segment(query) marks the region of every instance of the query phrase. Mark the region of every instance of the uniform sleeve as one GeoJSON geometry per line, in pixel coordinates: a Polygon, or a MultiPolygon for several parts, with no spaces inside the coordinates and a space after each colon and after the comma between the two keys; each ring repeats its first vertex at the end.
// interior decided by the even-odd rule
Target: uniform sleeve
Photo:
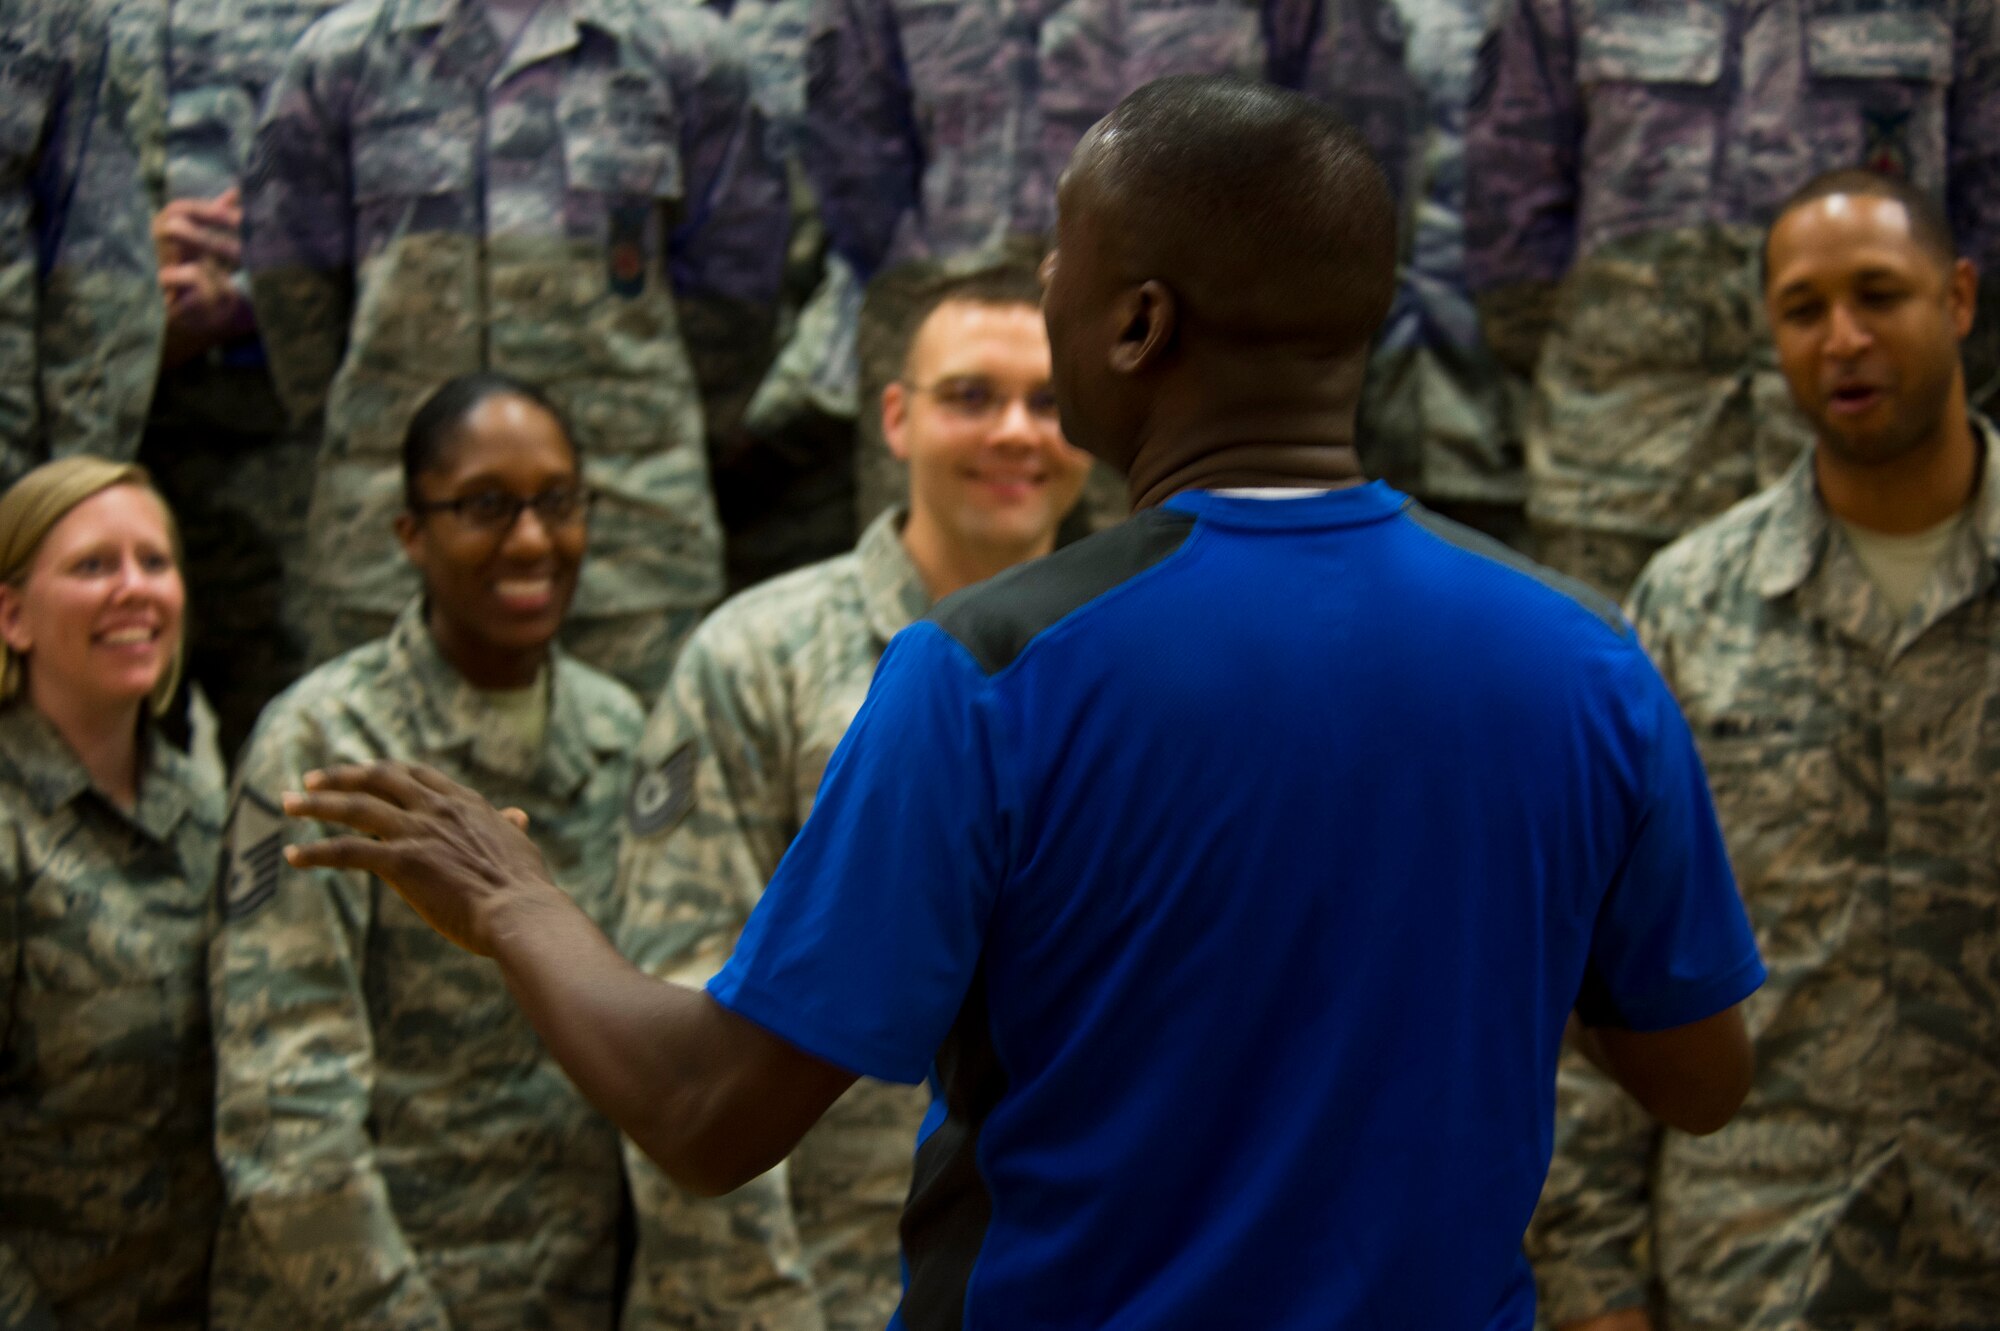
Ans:
{"type": "Polygon", "coordinates": [[[999,885],[1007,871],[1011,789],[981,673],[967,652],[935,626],[922,622],[897,637],[884,655],[861,711],[834,754],[813,810],[747,925],[737,951],[708,989],[723,1005],[824,1061],[881,1081],[921,1081],[968,992],[999,885]]]}
{"type": "Polygon", "coordinates": [[[319,51],[325,27],[315,26],[292,51],[267,100],[246,166],[243,203],[244,267],[273,378],[290,417],[316,435],[325,410],[327,394],[345,353],[352,314],[355,264],[347,135],[329,62],[319,51]]]}
{"type": "Polygon", "coordinates": [[[751,93],[747,63],[735,35],[706,11],[678,14],[689,25],[701,24],[705,32],[677,90],[685,187],[683,212],[669,239],[669,259],[677,316],[701,394],[711,449],[724,455],[736,451],[741,418],[772,355],[775,313],[791,226],[790,196],[782,162],[772,155],[764,115],[751,93]]]}
{"type": "Polygon", "coordinates": [[[1963,348],[1969,386],[1975,407],[1989,412],[2000,406],[2000,6],[1964,2],[1957,6],[1952,85],[1949,93],[1947,139],[1947,204],[1960,249],[1981,271],[1979,310],[1974,329],[1963,348]]]}
{"type": "Polygon", "coordinates": [[[917,209],[924,151],[915,121],[912,92],[891,5],[885,0],[814,0],[807,57],[807,109],[803,158],[821,205],[831,247],[846,258],[864,282],[884,260],[901,217],[917,209]]]}
{"type": "Polygon", "coordinates": [[[0,33],[0,488],[7,486],[43,458],[37,381],[39,301],[36,186],[42,147],[52,113],[68,89],[70,78],[47,23],[48,7],[21,4],[11,15],[0,33]]]}
{"type": "Polygon", "coordinates": [[[1645,1031],[1666,1029],[1702,1020],[1743,1000],[1761,984],[1766,975],[1745,908],[1738,893],[1700,760],[1682,713],[1655,672],[1641,661],[1646,692],[1637,704],[1647,733],[1648,790],[1624,864],[1600,906],[1576,1013],[1586,1025],[1645,1031]]]}
{"type": "MultiPolygon", "coordinates": [[[[796,739],[766,653],[713,620],[689,642],[646,727],[620,847],[621,951],[638,966],[660,978],[700,985],[720,968],[798,823],[789,776],[796,739]]],[[[639,1230],[624,1331],[662,1331],[685,1324],[682,1310],[692,1307],[761,1327],[814,1331],[820,1325],[818,1299],[801,1256],[784,1165],[721,1198],[699,1199],[677,1187],[628,1141],[625,1153],[639,1230]]]]}
{"type": "Polygon", "coordinates": [[[120,460],[136,457],[157,374],[165,321],[151,236],[151,209],[160,192],[165,129],[164,65],[158,53],[159,23],[143,6],[114,8],[98,62],[78,62],[69,107],[48,150],[60,159],[61,193],[45,190],[41,201],[43,274],[38,323],[41,401],[49,456],[89,453],[120,460]]]}
{"type": "Polygon", "coordinates": [[[1502,364],[1522,374],[1531,373],[1552,317],[1554,288],[1571,265],[1576,244],[1583,111],[1575,79],[1574,37],[1567,4],[1556,0],[1499,0],[1479,49],[1467,119],[1465,232],[1468,281],[1479,302],[1485,336],[1502,364]]]}
{"type": "Polygon", "coordinates": [[[1536,1272],[1545,1324],[1559,1326],[1646,1303],[1651,1283],[1651,1266],[1640,1241],[1650,1230],[1650,1177],[1662,1130],[1633,1099],[1574,1050],[1566,1050],[1559,1070],[1554,1152],[1543,1193],[1523,1245],[1536,1272]]]}
{"type": "Polygon", "coordinates": [[[260,730],[248,745],[226,833],[221,922],[211,956],[211,1004],[217,1068],[216,1141],[227,1190],[225,1234],[213,1275],[218,1302],[295,1313],[290,1331],[445,1331],[450,1322],[398,1227],[368,1129],[373,1083],[373,1040],[364,995],[366,941],[372,924],[375,886],[367,874],[292,870],[282,860],[283,845],[329,836],[332,829],[282,818],[275,800],[328,756],[288,742],[282,726],[260,730]]]}
{"type": "MultiPolygon", "coordinates": [[[[11,1061],[17,987],[19,983],[22,946],[20,915],[22,883],[15,828],[0,816],[0,1005],[0,1066],[11,1061]]],[[[11,1246],[0,1241],[0,1331],[57,1331],[52,1310],[48,1307],[30,1270],[11,1246]]]]}

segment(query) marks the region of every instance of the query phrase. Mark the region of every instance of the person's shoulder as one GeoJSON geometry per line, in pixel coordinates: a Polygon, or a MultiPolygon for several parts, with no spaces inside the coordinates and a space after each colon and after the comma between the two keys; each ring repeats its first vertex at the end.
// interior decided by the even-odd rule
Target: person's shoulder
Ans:
{"type": "Polygon", "coordinates": [[[1594,621],[1606,634],[1629,641],[1632,629],[1615,601],[1587,583],[1539,563],[1490,536],[1412,503],[1405,510],[1405,516],[1430,536],[1443,543],[1458,557],[1479,562],[1501,573],[1508,580],[1502,584],[1519,595],[1566,607],[1583,622],[1594,621]]]}
{"type": "Polygon", "coordinates": [[[390,652],[386,638],[364,644],[313,669],[266,705],[244,746],[238,768],[238,782],[257,790],[294,780],[307,767],[330,761],[363,760],[377,756],[365,718],[366,706],[378,684],[390,670],[390,652]]]}
{"type": "Polygon", "coordinates": [[[1182,548],[1198,523],[1193,513],[1155,507],[1141,511],[1121,523],[1043,557],[1024,563],[943,599],[925,620],[957,642],[990,677],[1006,669],[1043,633],[1110,592],[1162,563],[1182,548]]]}
{"type": "Polygon", "coordinates": [[[796,655],[800,647],[832,633],[864,631],[860,618],[860,588],[857,557],[852,551],[793,570],[737,593],[718,606],[695,631],[684,650],[706,666],[734,669],[766,668],[796,655]]]}
{"type": "Polygon", "coordinates": [[[1706,619],[1716,605],[1748,587],[1754,553],[1784,496],[1781,485],[1746,499],[1668,544],[1652,557],[1636,581],[1629,599],[1638,617],[1669,630],[1677,619],[1706,619]]]}
{"type": "Polygon", "coordinates": [[[358,59],[379,44],[379,33],[393,8],[407,0],[346,0],[323,10],[304,30],[291,48],[290,61],[318,67],[328,62],[358,59]]]}
{"type": "Polygon", "coordinates": [[[553,688],[572,702],[586,738],[595,750],[621,752],[632,748],[644,728],[645,712],[637,696],[622,682],[586,663],[566,655],[559,655],[555,658],[553,688]]]}

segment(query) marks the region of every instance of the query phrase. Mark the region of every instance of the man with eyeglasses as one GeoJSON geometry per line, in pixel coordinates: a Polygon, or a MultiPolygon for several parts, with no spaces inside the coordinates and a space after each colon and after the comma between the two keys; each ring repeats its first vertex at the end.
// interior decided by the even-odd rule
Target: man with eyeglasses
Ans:
{"type": "MultiPolygon", "coordinates": [[[[694,633],[647,727],[625,825],[617,891],[626,911],[622,950],[652,974],[694,982],[706,980],[729,954],[748,914],[806,816],[831,755],[861,705],[886,643],[948,593],[1048,551],[1083,485],[1088,456],[1066,444],[1058,426],[1034,265],[1026,259],[985,259],[893,269],[870,288],[861,335],[891,342],[898,377],[879,391],[883,435],[909,469],[908,502],[873,520],[852,552],[758,586],[727,602],[694,633]]],[[[815,1307],[829,1331],[880,1331],[902,1294],[896,1235],[926,1096],[921,1089],[860,1081],[802,1141],[785,1168],[792,1215],[763,1218],[730,1244],[704,1244],[700,1235],[730,1231],[716,1219],[745,1209],[741,1192],[717,1202],[688,1198],[635,1150],[628,1154],[642,1236],[624,1331],[663,1331],[691,1301],[713,1307],[748,1289],[766,1326],[813,1325],[815,1307]],[[800,1308],[800,1281],[782,1275],[801,1268],[813,1287],[800,1308]],[[803,1263],[790,1252],[794,1225],[803,1263]],[[762,1281],[744,1277],[767,1262],[762,1281]]]]}

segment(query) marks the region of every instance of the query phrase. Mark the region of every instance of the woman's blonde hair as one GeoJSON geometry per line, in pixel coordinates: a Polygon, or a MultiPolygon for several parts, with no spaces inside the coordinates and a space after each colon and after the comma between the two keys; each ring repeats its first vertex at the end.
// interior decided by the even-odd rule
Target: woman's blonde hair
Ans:
{"type": "MultiPolygon", "coordinates": [[[[57,523],[79,504],[103,491],[118,485],[135,485],[160,500],[176,565],[181,565],[181,539],[172,514],[144,467],[78,454],[49,462],[30,471],[0,496],[0,583],[20,589],[45,538],[57,523]]],[[[178,686],[183,667],[184,639],[176,644],[172,660],[150,696],[154,716],[164,713],[178,686]]],[[[20,691],[25,679],[24,661],[0,641],[0,704],[10,700],[20,691]]]]}

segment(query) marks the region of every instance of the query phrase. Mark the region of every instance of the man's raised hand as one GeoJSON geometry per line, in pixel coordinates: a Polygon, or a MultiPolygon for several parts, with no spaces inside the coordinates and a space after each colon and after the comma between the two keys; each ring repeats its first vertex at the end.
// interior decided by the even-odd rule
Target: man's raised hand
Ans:
{"type": "Polygon", "coordinates": [[[399,762],[376,762],[307,773],[304,793],[286,793],[283,808],[292,817],[340,825],[359,834],[286,847],[286,859],[295,868],[357,869],[375,875],[391,885],[434,928],[458,945],[480,955],[494,956],[496,935],[551,902],[567,901],[549,879],[540,854],[523,830],[526,820],[519,810],[498,811],[476,794],[429,767],[399,762]]]}

